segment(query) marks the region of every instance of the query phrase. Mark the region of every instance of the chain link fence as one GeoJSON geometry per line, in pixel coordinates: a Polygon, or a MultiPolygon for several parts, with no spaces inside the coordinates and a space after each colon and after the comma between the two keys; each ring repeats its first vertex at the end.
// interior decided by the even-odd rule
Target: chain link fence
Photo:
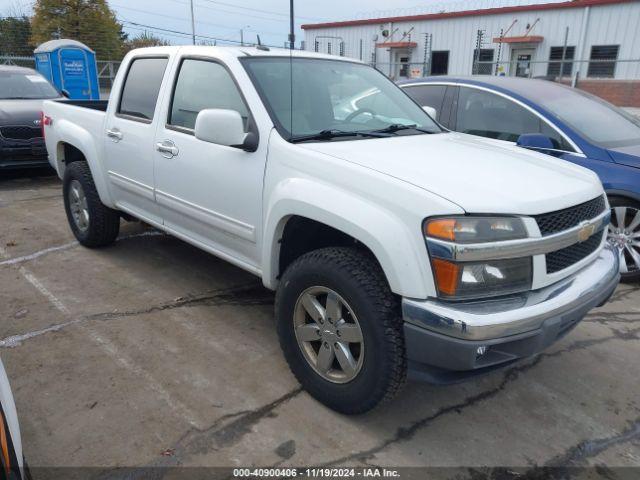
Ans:
{"type": "Polygon", "coordinates": [[[640,58],[624,59],[592,59],[578,60],[574,59],[544,60],[521,59],[517,57],[510,61],[471,61],[461,71],[448,65],[432,65],[429,61],[392,63],[376,62],[369,63],[394,81],[413,79],[430,76],[447,75],[473,76],[478,75],[505,76],[540,79],[556,82],[590,92],[616,105],[625,107],[629,106],[640,107],[640,58]]]}
{"type": "MultiPolygon", "coordinates": [[[[121,63],[120,61],[99,61],[97,63],[98,76],[100,87],[101,97],[108,98],[109,95],[113,86],[114,80],[121,63]]],[[[17,66],[35,69],[35,57],[27,56],[0,56],[0,65],[17,66]]]]}

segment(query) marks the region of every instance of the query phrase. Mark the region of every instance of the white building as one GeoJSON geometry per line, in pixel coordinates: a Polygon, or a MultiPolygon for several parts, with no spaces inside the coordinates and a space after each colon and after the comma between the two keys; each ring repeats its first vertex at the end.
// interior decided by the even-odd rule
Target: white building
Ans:
{"type": "Polygon", "coordinates": [[[558,76],[561,69],[560,59],[573,60],[562,68],[563,75],[582,79],[611,78],[622,80],[640,80],[640,2],[631,0],[575,0],[525,5],[507,5],[503,2],[498,7],[394,17],[362,19],[339,22],[303,25],[305,33],[305,49],[356,58],[372,64],[393,78],[443,74],[462,75],[477,73],[529,76],[558,76]]]}

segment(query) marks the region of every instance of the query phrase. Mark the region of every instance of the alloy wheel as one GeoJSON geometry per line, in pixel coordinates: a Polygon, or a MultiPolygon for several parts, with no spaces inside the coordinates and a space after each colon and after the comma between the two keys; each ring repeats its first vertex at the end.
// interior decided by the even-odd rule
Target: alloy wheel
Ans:
{"type": "Polygon", "coordinates": [[[70,209],[75,225],[80,231],[85,232],[89,227],[90,218],[87,200],[84,190],[80,182],[74,179],[70,182],[68,196],[70,209]]]}
{"type": "Polygon", "coordinates": [[[310,366],[324,379],[333,383],[347,383],[353,380],[358,374],[362,366],[364,358],[364,343],[362,331],[357,318],[349,304],[336,292],[326,287],[314,286],[302,292],[297,301],[294,311],[294,329],[298,345],[310,366]]]}
{"type": "Polygon", "coordinates": [[[620,270],[622,274],[629,273],[635,273],[640,271],[640,210],[632,207],[618,206],[612,208],[612,217],[608,232],[608,240],[610,244],[617,248],[620,261],[620,270]]]}

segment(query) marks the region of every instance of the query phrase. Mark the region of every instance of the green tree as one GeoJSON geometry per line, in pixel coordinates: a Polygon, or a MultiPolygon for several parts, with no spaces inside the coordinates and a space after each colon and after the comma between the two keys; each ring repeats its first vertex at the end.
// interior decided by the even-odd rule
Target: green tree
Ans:
{"type": "Polygon", "coordinates": [[[28,16],[8,16],[4,18],[0,17],[0,55],[21,56],[33,56],[34,45],[31,42],[31,26],[28,16]]]}
{"type": "Polygon", "coordinates": [[[110,9],[105,0],[37,0],[34,6],[34,15],[32,19],[32,42],[37,45],[51,39],[64,38],[74,39],[86,44],[96,52],[98,59],[105,60],[116,60],[122,57],[125,36],[122,30],[122,25],[117,21],[115,13],[110,9]]]}
{"type": "Polygon", "coordinates": [[[133,39],[125,40],[124,49],[125,54],[132,50],[139,48],[151,47],[156,46],[167,46],[171,44],[169,42],[150,33],[145,31],[133,39]]]}

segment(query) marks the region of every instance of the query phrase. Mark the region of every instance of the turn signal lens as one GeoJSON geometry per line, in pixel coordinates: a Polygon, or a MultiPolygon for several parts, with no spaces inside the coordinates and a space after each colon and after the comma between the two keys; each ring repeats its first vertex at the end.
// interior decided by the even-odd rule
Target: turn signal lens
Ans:
{"type": "Polygon", "coordinates": [[[5,472],[7,478],[9,478],[9,474],[11,469],[10,457],[9,452],[9,444],[5,427],[4,417],[0,409],[0,436],[1,462],[5,472]]]}
{"type": "Polygon", "coordinates": [[[449,296],[455,296],[458,287],[460,266],[457,264],[436,258],[432,259],[437,286],[440,293],[449,296]]]}
{"type": "Polygon", "coordinates": [[[425,234],[429,237],[433,237],[448,240],[455,241],[455,234],[456,220],[450,219],[437,219],[431,221],[426,224],[425,230],[425,234]]]}

